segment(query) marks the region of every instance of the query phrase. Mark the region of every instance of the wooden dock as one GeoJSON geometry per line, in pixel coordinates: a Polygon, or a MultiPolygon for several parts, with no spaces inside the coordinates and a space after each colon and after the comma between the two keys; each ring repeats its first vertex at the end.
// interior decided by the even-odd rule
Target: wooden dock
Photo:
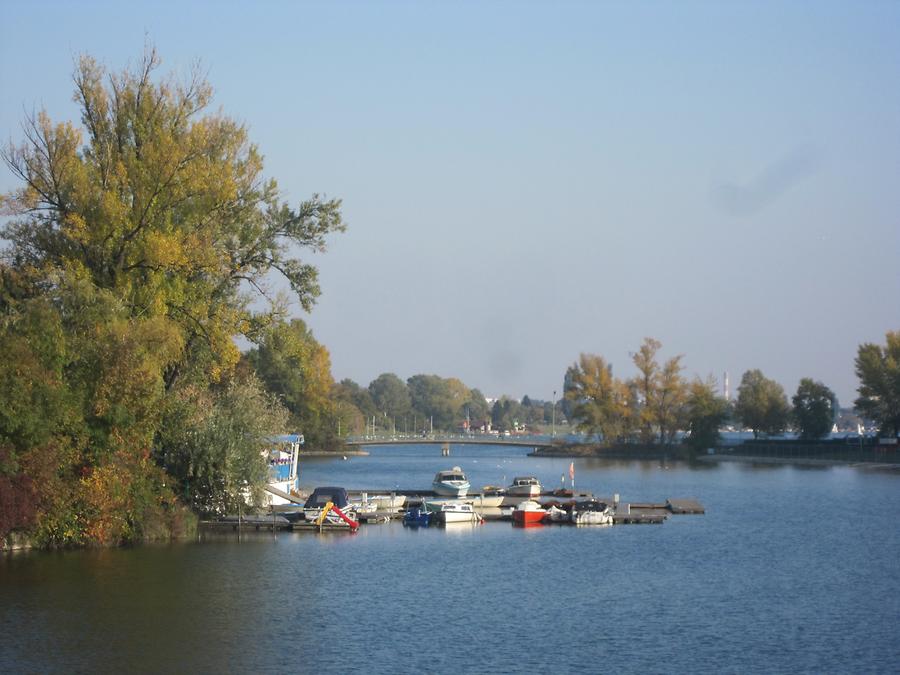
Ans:
{"type": "MultiPolygon", "coordinates": [[[[348,527],[325,523],[322,528],[302,519],[284,517],[296,513],[300,506],[287,505],[274,508],[274,512],[268,514],[226,517],[216,521],[201,521],[201,530],[218,533],[239,532],[243,533],[289,531],[351,531],[348,527]]],[[[640,524],[662,524],[672,515],[705,514],[705,507],[695,498],[671,498],[661,502],[616,502],[612,497],[597,497],[598,501],[606,502],[614,508],[613,525],[640,524]]],[[[372,496],[401,495],[407,496],[407,506],[420,506],[423,502],[436,496],[433,492],[425,490],[398,490],[358,490],[348,491],[355,496],[365,493],[372,496]]],[[[485,521],[510,521],[513,507],[505,505],[501,507],[478,507],[479,492],[466,497],[485,521]]],[[[362,524],[383,524],[403,518],[403,510],[397,509],[389,511],[378,511],[358,514],[357,519],[362,524]]],[[[571,496],[562,497],[551,493],[544,493],[540,498],[546,502],[555,499],[566,504],[572,500],[571,496]]],[[[575,499],[590,499],[595,497],[590,493],[578,493],[575,499]]]]}

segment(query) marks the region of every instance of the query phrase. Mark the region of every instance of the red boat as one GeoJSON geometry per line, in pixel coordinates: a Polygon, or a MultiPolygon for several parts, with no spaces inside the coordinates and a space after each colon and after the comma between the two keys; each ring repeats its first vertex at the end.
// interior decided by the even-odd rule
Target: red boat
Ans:
{"type": "Polygon", "coordinates": [[[531,500],[526,500],[517,505],[512,514],[514,523],[522,525],[528,525],[541,523],[546,512],[538,502],[531,500]]]}

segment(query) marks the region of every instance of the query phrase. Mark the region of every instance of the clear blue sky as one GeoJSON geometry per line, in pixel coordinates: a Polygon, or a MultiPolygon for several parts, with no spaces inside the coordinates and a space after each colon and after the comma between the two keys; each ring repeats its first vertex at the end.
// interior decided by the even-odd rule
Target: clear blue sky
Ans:
{"type": "MultiPolygon", "coordinates": [[[[746,368],[759,368],[793,393],[800,377],[811,376],[832,386],[845,406],[855,397],[853,362],[857,346],[900,326],[900,3],[368,3],[20,2],[0,1],[0,136],[17,140],[23,111],[44,106],[55,119],[78,119],[71,99],[73,58],[86,51],[115,70],[140,57],[146,34],[164,58],[163,70],[185,71],[200,58],[225,113],[245,122],[288,199],[296,201],[318,191],[342,198],[349,227],[317,261],[324,294],[307,321],[331,353],[334,376],[365,384],[382,372],[456,376],[487,394],[550,398],[579,352],[603,353],[621,377],[633,374],[629,357],[646,335],[663,341],[665,356],[682,352],[688,376],[730,373],[733,389],[746,368]]],[[[3,166],[0,191],[15,185],[3,166]]]]}

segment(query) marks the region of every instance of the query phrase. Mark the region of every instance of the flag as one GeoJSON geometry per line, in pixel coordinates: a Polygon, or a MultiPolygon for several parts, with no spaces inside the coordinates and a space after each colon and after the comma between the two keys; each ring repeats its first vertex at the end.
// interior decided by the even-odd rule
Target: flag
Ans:
{"type": "Polygon", "coordinates": [[[574,467],[574,462],[570,462],[569,472],[570,480],[574,481],[575,470],[574,467]]]}

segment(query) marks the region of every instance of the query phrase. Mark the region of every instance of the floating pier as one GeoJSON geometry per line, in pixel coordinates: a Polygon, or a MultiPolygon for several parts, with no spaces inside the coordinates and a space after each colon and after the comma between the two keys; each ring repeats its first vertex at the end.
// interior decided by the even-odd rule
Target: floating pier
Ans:
{"type": "MultiPolygon", "coordinates": [[[[564,505],[576,500],[596,499],[613,507],[613,525],[640,524],[662,524],[672,515],[705,514],[705,507],[695,498],[671,498],[661,502],[625,502],[620,500],[618,495],[611,497],[597,497],[588,492],[562,494],[546,491],[538,498],[545,503],[555,500],[564,505]]],[[[303,519],[297,505],[276,506],[270,514],[225,517],[219,520],[202,522],[200,527],[209,532],[229,532],[326,531],[351,531],[350,527],[326,523],[319,525],[303,519]]],[[[511,520],[513,505],[529,497],[512,497],[500,507],[479,507],[479,500],[483,497],[497,497],[494,493],[473,493],[461,499],[472,504],[477,512],[486,521],[511,520]]],[[[384,490],[370,489],[366,490],[348,490],[349,494],[359,500],[363,494],[370,496],[407,496],[406,508],[420,506],[426,501],[439,497],[431,490],[384,490]]],[[[360,524],[382,524],[403,518],[405,508],[358,513],[356,518],[360,524]]]]}

